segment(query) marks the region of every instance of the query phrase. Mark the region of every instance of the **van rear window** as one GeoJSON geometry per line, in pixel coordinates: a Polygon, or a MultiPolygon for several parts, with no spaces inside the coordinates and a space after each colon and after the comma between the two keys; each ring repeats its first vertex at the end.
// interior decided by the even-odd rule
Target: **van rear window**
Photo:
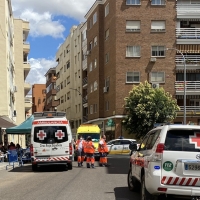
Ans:
{"type": "Polygon", "coordinates": [[[36,126],[38,127],[34,127],[34,142],[45,144],[49,144],[60,143],[68,141],[68,137],[67,130],[66,126],[36,126]]]}
{"type": "Polygon", "coordinates": [[[169,130],[167,133],[166,139],[165,142],[165,150],[172,151],[184,151],[195,152],[199,152],[200,150],[200,130],[179,130],[175,129],[177,130],[169,130]]]}

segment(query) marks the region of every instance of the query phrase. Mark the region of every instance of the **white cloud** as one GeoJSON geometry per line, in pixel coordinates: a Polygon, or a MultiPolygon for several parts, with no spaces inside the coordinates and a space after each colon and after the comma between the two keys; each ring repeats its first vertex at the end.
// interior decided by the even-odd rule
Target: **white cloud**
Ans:
{"type": "Polygon", "coordinates": [[[61,38],[63,37],[63,33],[65,29],[63,25],[62,25],[60,21],[56,21],[54,20],[54,16],[64,16],[75,19],[81,22],[85,21],[84,17],[92,5],[95,1],[96,0],[12,0],[12,5],[15,18],[16,17],[18,17],[29,21],[30,23],[30,35],[35,36],[44,36],[49,35],[55,38],[61,38]]]}
{"type": "Polygon", "coordinates": [[[31,69],[26,79],[26,82],[30,83],[32,85],[37,83],[38,84],[45,84],[46,82],[46,77],[44,76],[50,68],[55,67],[56,67],[57,63],[54,58],[47,60],[49,59],[42,58],[36,59],[32,58],[28,61],[30,61],[31,69]]]}

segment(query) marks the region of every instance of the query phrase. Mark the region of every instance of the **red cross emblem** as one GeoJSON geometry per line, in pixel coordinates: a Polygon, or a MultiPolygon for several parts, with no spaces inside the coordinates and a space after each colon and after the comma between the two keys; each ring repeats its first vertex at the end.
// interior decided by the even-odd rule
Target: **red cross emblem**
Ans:
{"type": "Polygon", "coordinates": [[[190,144],[195,144],[195,148],[197,149],[200,148],[200,133],[195,133],[194,136],[188,136],[190,137],[189,140],[190,144]]]}
{"type": "Polygon", "coordinates": [[[37,138],[39,138],[39,140],[44,140],[45,136],[46,138],[46,132],[45,134],[44,130],[39,130],[39,133],[37,133],[37,138]]]}
{"type": "Polygon", "coordinates": [[[65,137],[65,133],[63,132],[62,131],[62,130],[57,130],[57,132],[55,132],[55,137],[58,137],[56,138],[60,140],[64,138],[62,137],[65,137]]]}

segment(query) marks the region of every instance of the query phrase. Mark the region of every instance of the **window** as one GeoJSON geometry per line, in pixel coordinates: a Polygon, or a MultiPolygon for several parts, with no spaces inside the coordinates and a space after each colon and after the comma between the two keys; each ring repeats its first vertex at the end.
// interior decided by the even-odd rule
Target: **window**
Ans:
{"type": "Polygon", "coordinates": [[[140,57],[140,46],[127,46],[126,51],[126,57],[140,57]]]}
{"type": "Polygon", "coordinates": [[[94,48],[97,44],[97,35],[94,39],[94,48]]]}
{"type": "Polygon", "coordinates": [[[151,21],[151,31],[162,31],[160,32],[165,31],[165,21],[151,21]]]}
{"type": "Polygon", "coordinates": [[[94,104],[94,113],[97,113],[97,104],[94,104]]]}
{"type": "Polygon", "coordinates": [[[92,50],[92,40],[89,44],[89,50],[92,50]]]}
{"type": "Polygon", "coordinates": [[[165,5],[165,0],[151,0],[151,5],[165,5]]]}
{"type": "Polygon", "coordinates": [[[134,32],[135,31],[140,31],[140,21],[128,20],[126,22],[126,31],[134,32]]]}
{"type": "Polygon", "coordinates": [[[109,37],[109,30],[108,28],[105,32],[105,39],[106,41],[109,37]]]}
{"type": "Polygon", "coordinates": [[[66,72],[66,66],[68,65],[64,65],[64,72],[66,72]]]}
{"type": "Polygon", "coordinates": [[[140,145],[139,151],[147,150],[146,149],[146,145],[149,135],[146,135],[140,145]]]}
{"type": "Polygon", "coordinates": [[[146,146],[146,148],[147,150],[152,149],[156,141],[157,140],[160,133],[160,130],[158,130],[158,131],[150,133],[146,146]]]}
{"type": "Polygon", "coordinates": [[[126,75],[126,83],[139,83],[140,81],[140,72],[127,72],[126,75]]]}
{"type": "Polygon", "coordinates": [[[95,59],[94,62],[94,68],[98,67],[97,66],[97,59],[95,59]]]}
{"type": "Polygon", "coordinates": [[[67,79],[67,85],[70,84],[70,76],[68,76],[67,79]]]}
{"type": "Polygon", "coordinates": [[[65,97],[61,96],[61,104],[64,103],[64,98],[65,97]]]}
{"type": "Polygon", "coordinates": [[[93,23],[94,25],[97,21],[97,12],[95,12],[93,16],[93,23]]]}
{"type": "Polygon", "coordinates": [[[153,56],[157,56],[157,57],[161,56],[159,57],[165,56],[165,47],[163,46],[152,46],[152,48],[151,52],[152,50],[151,55],[153,56]]]}
{"type": "Polygon", "coordinates": [[[67,69],[70,68],[70,62],[67,62],[67,69]]]}
{"type": "Polygon", "coordinates": [[[67,100],[71,99],[70,98],[70,92],[68,92],[67,95],[67,100]]]}
{"type": "Polygon", "coordinates": [[[90,73],[92,70],[92,61],[89,66],[90,73]]]}
{"type": "Polygon", "coordinates": [[[60,88],[62,91],[63,87],[63,82],[61,82],[60,84],[60,88]]]}
{"type": "Polygon", "coordinates": [[[109,13],[109,3],[108,3],[105,8],[105,18],[109,13]]]}
{"type": "Polygon", "coordinates": [[[92,23],[93,25],[92,17],[89,21],[89,29],[93,28],[92,27],[92,23]]]}
{"type": "Polygon", "coordinates": [[[150,75],[150,82],[155,82],[164,83],[165,81],[165,73],[163,72],[151,72],[150,75]]]}
{"type": "MultiPolygon", "coordinates": [[[[200,73],[187,73],[186,76],[186,81],[200,81],[200,73]]],[[[184,81],[184,73],[176,73],[176,81],[184,81]]]]}
{"type": "Polygon", "coordinates": [[[105,62],[106,64],[109,60],[109,54],[108,52],[105,56],[105,62]]]}
{"type": "Polygon", "coordinates": [[[93,90],[93,84],[91,84],[90,87],[90,91],[92,94],[93,90]]]}
{"type": "Polygon", "coordinates": [[[90,105],[90,114],[93,114],[93,105],[90,105]]]}
{"type": "Polygon", "coordinates": [[[108,111],[109,111],[109,101],[106,101],[105,104],[105,110],[108,111]]]}
{"type": "Polygon", "coordinates": [[[126,0],[126,5],[140,5],[140,0],[126,0]]]}
{"type": "Polygon", "coordinates": [[[66,87],[66,80],[64,80],[64,87],[66,87]]]}
{"type": "Polygon", "coordinates": [[[110,77],[107,77],[105,80],[105,87],[109,87],[110,85],[110,77]]]}
{"type": "Polygon", "coordinates": [[[98,85],[96,80],[94,83],[94,91],[98,90],[97,89],[97,87],[98,85]]]}

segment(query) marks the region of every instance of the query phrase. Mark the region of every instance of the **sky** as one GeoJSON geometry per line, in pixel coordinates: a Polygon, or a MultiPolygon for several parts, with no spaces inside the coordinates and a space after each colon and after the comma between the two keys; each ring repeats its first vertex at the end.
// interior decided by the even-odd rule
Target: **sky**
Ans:
{"type": "Polygon", "coordinates": [[[57,65],[55,57],[59,47],[65,40],[68,35],[69,35],[71,27],[85,21],[84,17],[95,1],[96,0],[11,0],[13,12],[14,17],[29,21],[30,31],[27,40],[30,44],[30,52],[28,56],[29,61],[31,66],[31,69],[25,81],[31,84],[45,84],[46,82],[45,75],[49,68],[54,67],[57,65]]]}

